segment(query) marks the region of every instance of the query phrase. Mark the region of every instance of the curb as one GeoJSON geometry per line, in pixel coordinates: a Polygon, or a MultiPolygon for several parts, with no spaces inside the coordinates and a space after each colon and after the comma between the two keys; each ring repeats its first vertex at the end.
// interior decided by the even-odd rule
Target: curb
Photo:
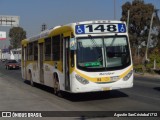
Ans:
{"type": "Polygon", "coordinates": [[[141,77],[149,77],[152,78],[150,77],[155,78],[160,78],[160,75],[156,74],[143,73],[134,73],[134,76],[141,77]]]}

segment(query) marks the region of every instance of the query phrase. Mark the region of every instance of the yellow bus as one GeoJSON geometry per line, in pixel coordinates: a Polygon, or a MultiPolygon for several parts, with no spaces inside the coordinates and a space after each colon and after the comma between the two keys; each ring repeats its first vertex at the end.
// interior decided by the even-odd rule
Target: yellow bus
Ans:
{"type": "Polygon", "coordinates": [[[88,21],[73,23],[61,26],[54,27],[54,28],[47,30],[33,37],[22,40],[22,78],[26,80],[29,80],[32,86],[36,83],[48,86],[54,88],[54,94],[59,95],[63,91],[71,93],[80,93],[111,90],[125,88],[129,88],[133,86],[133,67],[131,55],[131,51],[129,43],[129,39],[126,27],[126,23],[121,21],[99,20],[92,21],[88,21]]]}

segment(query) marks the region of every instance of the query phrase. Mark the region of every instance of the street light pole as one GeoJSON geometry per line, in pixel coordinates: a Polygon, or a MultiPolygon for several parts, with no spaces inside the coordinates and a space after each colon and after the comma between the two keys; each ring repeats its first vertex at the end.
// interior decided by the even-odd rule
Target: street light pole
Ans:
{"type": "Polygon", "coordinates": [[[145,58],[146,61],[148,61],[148,50],[150,39],[152,26],[154,14],[154,11],[152,14],[150,26],[148,38],[146,49],[145,58]]]}
{"type": "Polygon", "coordinates": [[[116,20],[116,0],[114,0],[114,20],[116,20]]]}
{"type": "Polygon", "coordinates": [[[44,23],[43,22],[41,31],[45,31],[47,27],[48,26],[44,23]]]}
{"type": "Polygon", "coordinates": [[[127,30],[129,33],[129,24],[130,14],[130,10],[128,10],[128,14],[127,21],[127,30]]]}

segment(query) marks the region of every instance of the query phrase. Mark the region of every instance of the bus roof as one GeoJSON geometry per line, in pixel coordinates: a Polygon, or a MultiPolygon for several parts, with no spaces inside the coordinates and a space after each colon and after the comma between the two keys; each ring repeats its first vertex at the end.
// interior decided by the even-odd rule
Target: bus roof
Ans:
{"type": "Polygon", "coordinates": [[[73,33],[76,25],[85,24],[94,24],[98,23],[102,24],[103,23],[108,24],[112,23],[110,24],[115,23],[122,23],[126,24],[125,23],[124,21],[110,20],[93,20],[91,21],[86,21],[71,23],[64,25],[54,27],[50,29],[48,29],[44,31],[43,31],[39,34],[29,38],[22,40],[21,44],[23,45],[28,43],[29,42],[37,41],[37,40],[45,38],[50,36],[59,35],[57,34],[67,32],[69,31],[73,31],[73,33]]]}
{"type": "Polygon", "coordinates": [[[22,40],[21,44],[22,43],[23,44],[27,44],[25,43],[36,41],[36,40],[48,37],[52,35],[58,35],[61,31],[61,33],[69,31],[73,30],[72,29],[72,27],[70,26],[63,25],[65,26],[57,26],[53,28],[45,30],[46,31],[43,31],[39,34],[29,38],[22,40]]]}
{"type": "Polygon", "coordinates": [[[99,23],[125,23],[125,21],[111,20],[91,20],[93,21],[88,21],[76,22],[76,25],[81,24],[86,24],[99,23]]]}

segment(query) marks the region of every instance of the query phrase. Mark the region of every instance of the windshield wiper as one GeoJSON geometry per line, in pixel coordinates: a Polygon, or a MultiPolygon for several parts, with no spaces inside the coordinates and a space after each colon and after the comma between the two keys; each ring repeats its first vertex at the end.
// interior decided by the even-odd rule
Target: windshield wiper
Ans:
{"type": "Polygon", "coordinates": [[[92,43],[96,49],[94,49],[98,52],[99,56],[97,59],[97,61],[102,61],[103,59],[101,52],[98,50],[98,45],[97,44],[91,35],[88,35],[88,36],[91,40],[92,43]]]}

